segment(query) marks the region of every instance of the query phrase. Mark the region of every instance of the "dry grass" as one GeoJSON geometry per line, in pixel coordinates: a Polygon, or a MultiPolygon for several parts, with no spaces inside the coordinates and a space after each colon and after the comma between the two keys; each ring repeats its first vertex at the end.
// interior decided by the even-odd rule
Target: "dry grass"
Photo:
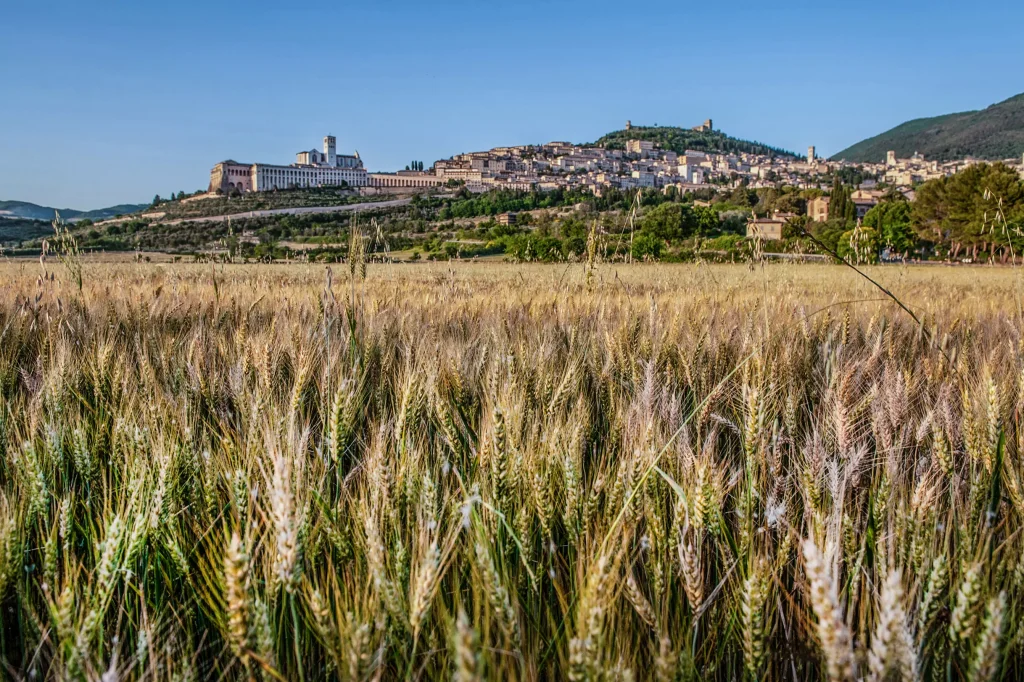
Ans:
{"type": "Polygon", "coordinates": [[[315,266],[84,265],[81,291],[60,264],[0,264],[0,656],[8,677],[30,679],[658,679],[999,679],[1021,675],[1024,484],[1021,276],[1010,270],[923,268],[874,270],[925,322],[921,329],[854,274],[838,267],[778,264],[755,270],[723,266],[560,267],[454,264],[326,269],[315,266]]]}

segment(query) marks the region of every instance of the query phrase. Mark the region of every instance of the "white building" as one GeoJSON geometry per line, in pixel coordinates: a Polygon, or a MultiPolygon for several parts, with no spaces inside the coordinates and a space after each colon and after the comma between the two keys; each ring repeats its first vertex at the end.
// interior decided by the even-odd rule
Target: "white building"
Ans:
{"type": "Polygon", "coordinates": [[[299,152],[296,156],[296,163],[287,166],[261,163],[243,164],[231,160],[219,163],[212,169],[209,191],[228,193],[235,191],[241,192],[345,185],[359,187],[369,185],[368,175],[358,154],[350,155],[337,154],[335,136],[325,136],[323,142],[323,152],[312,150],[299,152]]]}
{"type": "Polygon", "coordinates": [[[655,178],[654,174],[646,171],[634,170],[632,173],[633,185],[640,187],[655,187],[655,178]]]}
{"type": "Polygon", "coordinates": [[[692,157],[684,157],[684,161],[677,166],[677,173],[684,183],[695,184],[704,184],[704,168],[692,157]]]}
{"type": "Polygon", "coordinates": [[[627,153],[640,155],[644,157],[654,150],[654,142],[645,140],[632,139],[626,141],[626,149],[627,153]]]}

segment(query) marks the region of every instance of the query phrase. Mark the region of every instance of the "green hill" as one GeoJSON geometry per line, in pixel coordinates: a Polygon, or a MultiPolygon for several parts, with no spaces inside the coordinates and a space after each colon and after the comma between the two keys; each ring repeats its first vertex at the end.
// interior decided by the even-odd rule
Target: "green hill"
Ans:
{"type": "Polygon", "coordinates": [[[1018,158],[1024,153],[1024,93],[978,111],[970,111],[908,121],[886,132],[853,145],[833,155],[833,159],[844,159],[851,162],[884,162],[888,150],[895,151],[898,158],[906,158],[917,152],[930,160],[946,161],[969,157],[990,160],[1018,158]]]}
{"type": "Polygon", "coordinates": [[[53,235],[53,229],[50,222],[21,218],[0,217],[0,244],[15,244],[22,241],[53,235]]]}
{"type": "Polygon", "coordinates": [[[53,219],[56,211],[60,212],[62,218],[69,221],[86,219],[101,220],[140,211],[149,206],[144,204],[125,204],[88,211],[65,208],[59,209],[39,205],[28,202],[8,200],[0,200],[0,217],[19,218],[49,221],[53,219]]]}
{"type": "Polygon", "coordinates": [[[627,141],[633,139],[654,141],[661,148],[682,154],[687,150],[701,151],[707,153],[747,153],[796,157],[792,152],[760,143],[734,138],[719,131],[701,131],[670,126],[648,127],[633,126],[630,130],[619,130],[605,135],[592,144],[610,149],[624,149],[627,141]]]}

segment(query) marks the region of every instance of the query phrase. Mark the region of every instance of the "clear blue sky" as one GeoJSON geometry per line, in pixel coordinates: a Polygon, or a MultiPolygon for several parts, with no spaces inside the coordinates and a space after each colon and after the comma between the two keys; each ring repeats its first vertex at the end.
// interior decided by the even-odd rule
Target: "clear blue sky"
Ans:
{"type": "Polygon", "coordinates": [[[981,2],[680,2],[436,1],[295,2],[149,2],[9,0],[0,6],[0,197],[86,210],[206,187],[210,166],[223,159],[290,163],[298,150],[319,147],[323,134],[335,134],[341,151],[358,149],[370,170],[396,170],[415,158],[429,163],[459,152],[509,144],[592,140],[625,123],[693,126],[709,116],[726,133],[800,151],[814,143],[825,156],[910,118],[983,107],[1024,90],[1024,2],[1004,0],[981,2]]]}

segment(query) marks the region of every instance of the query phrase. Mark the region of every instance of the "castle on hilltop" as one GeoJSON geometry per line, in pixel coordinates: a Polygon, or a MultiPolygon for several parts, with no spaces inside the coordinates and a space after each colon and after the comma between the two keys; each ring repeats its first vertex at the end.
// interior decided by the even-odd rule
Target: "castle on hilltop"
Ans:
{"type": "Polygon", "coordinates": [[[323,141],[323,153],[315,149],[297,152],[295,164],[280,165],[257,163],[249,164],[228,160],[216,164],[211,171],[209,191],[223,193],[261,191],[281,189],[347,185],[357,187],[369,185],[368,174],[357,151],[354,155],[338,154],[335,136],[324,136],[323,141]]]}

